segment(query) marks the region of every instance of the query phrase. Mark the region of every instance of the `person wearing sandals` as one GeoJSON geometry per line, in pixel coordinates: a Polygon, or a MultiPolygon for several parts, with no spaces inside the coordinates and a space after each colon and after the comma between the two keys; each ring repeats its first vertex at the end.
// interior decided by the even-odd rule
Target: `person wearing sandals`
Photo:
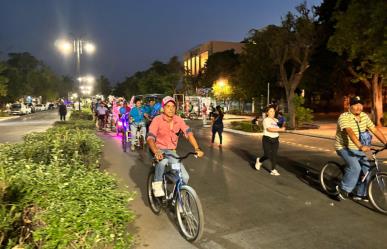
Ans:
{"type": "Polygon", "coordinates": [[[219,137],[219,147],[223,146],[222,145],[222,140],[223,124],[223,119],[224,115],[221,107],[219,105],[217,106],[216,107],[216,112],[212,114],[212,135],[211,144],[215,143],[214,142],[216,133],[218,133],[219,137]]]}
{"type": "Polygon", "coordinates": [[[256,160],[255,168],[259,171],[264,160],[270,159],[271,165],[271,175],[276,176],[280,175],[276,168],[277,156],[279,145],[279,132],[285,131],[285,127],[280,128],[278,125],[278,121],[275,117],[275,110],[274,106],[268,106],[265,111],[266,116],[263,122],[263,132],[262,143],[264,152],[264,156],[260,158],[258,157],[256,160]]]}

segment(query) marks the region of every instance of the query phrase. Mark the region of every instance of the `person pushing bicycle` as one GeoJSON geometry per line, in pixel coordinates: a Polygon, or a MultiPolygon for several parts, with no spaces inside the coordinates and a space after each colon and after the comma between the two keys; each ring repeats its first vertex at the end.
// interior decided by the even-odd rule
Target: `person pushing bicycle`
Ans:
{"type": "MultiPolygon", "coordinates": [[[[164,171],[167,164],[178,163],[178,160],[172,157],[164,158],[164,154],[171,154],[177,157],[176,150],[180,132],[182,132],[194,148],[198,157],[202,157],[204,154],[197,142],[190,127],[186,124],[182,118],[176,115],[176,103],[173,97],[167,96],[162,99],[162,105],[164,112],[160,115],[155,117],[150,125],[147,140],[150,150],[153,152],[155,157],[158,162],[155,169],[155,176],[154,181],[152,184],[152,189],[156,197],[160,197],[165,195],[162,187],[162,183],[164,171]]],[[[182,176],[185,184],[189,181],[189,176],[183,165],[181,165],[182,176]]]]}
{"type": "Polygon", "coordinates": [[[336,188],[339,199],[344,200],[348,198],[350,193],[354,190],[357,184],[359,185],[354,198],[359,199],[366,199],[366,187],[369,180],[367,176],[365,181],[358,183],[359,175],[368,171],[369,163],[365,152],[371,151],[370,150],[372,135],[368,132],[371,131],[386,147],[387,140],[381,131],[377,128],[375,126],[366,113],[363,112],[363,102],[359,96],[351,97],[349,111],[341,114],[338,120],[335,141],[335,145],[336,153],[346,162],[346,168],[342,180],[336,188]]]}

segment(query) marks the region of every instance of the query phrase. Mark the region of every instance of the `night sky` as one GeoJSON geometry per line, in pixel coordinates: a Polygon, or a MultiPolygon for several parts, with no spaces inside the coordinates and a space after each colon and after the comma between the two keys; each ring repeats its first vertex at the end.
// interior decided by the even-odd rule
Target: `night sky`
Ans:
{"type": "MultiPolygon", "coordinates": [[[[81,66],[81,72],[97,75],[106,75],[113,83],[120,81],[138,71],[147,69],[153,61],[158,60],[165,62],[175,54],[181,58],[184,52],[197,45],[212,40],[241,41],[251,28],[261,28],[269,24],[279,24],[281,19],[288,11],[294,11],[294,7],[302,0],[198,0],[192,1],[178,0],[29,0],[1,0],[0,11],[0,58],[4,60],[9,52],[29,52],[47,64],[59,74],[75,75],[74,57],[65,58],[57,50],[54,45],[56,39],[72,35],[93,41],[97,47],[96,53],[91,56],[84,56],[81,66]]],[[[322,0],[308,0],[308,6],[321,4],[322,0]]]]}

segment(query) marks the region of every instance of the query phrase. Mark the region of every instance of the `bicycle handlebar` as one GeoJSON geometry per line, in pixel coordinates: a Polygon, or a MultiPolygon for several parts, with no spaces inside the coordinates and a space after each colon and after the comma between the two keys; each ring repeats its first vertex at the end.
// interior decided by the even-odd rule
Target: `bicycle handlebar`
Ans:
{"type": "Polygon", "coordinates": [[[195,152],[189,152],[184,156],[178,157],[172,154],[168,154],[164,153],[164,156],[169,156],[179,160],[183,160],[187,158],[191,155],[197,155],[197,153],[195,152]]]}
{"type": "Polygon", "coordinates": [[[387,148],[385,147],[384,147],[380,149],[372,148],[371,147],[372,154],[375,155],[382,151],[383,151],[387,148]]]}

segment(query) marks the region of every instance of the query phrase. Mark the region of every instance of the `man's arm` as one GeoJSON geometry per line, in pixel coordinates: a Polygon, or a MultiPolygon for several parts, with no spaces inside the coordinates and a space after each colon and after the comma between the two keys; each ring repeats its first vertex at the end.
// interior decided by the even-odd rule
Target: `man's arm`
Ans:
{"type": "Polygon", "coordinates": [[[204,154],[204,153],[200,148],[192,132],[189,132],[188,135],[188,140],[193,147],[194,147],[195,151],[196,152],[198,157],[202,157],[204,154]]]}
{"type": "Polygon", "coordinates": [[[351,128],[344,128],[344,130],[347,134],[351,140],[359,149],[360,150],[364,152],[371,150],[369,149],[371,148],[367,146],[363,146],[356,135],[351,128]]]}
{"type": "Polygon", "coordinates": [[[372,128],[370,128],[370,130],[379,140],[381,142],[385,145],[386,145],[387,141],[384,135],[378,128],[374,127],[372,128]]]}

